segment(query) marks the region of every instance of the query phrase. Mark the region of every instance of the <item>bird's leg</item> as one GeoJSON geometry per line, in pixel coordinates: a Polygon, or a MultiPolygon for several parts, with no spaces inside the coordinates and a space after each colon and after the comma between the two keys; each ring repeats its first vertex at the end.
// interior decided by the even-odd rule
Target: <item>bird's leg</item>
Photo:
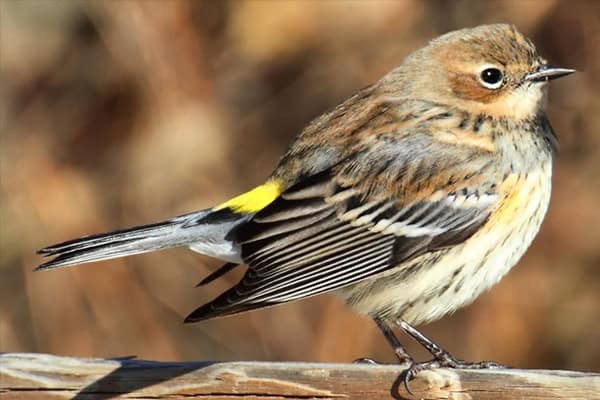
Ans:
{"type": "Polygon", "coordinates": [[[376,324],[383,334],[390,345],[393,349],[400,363],[409,363],[413,365],[414,361],[412,357],[406,350],[399,341],[392,330],[386,322],[380,319],[375,319],[376,324]]]}
{"type": "Polygon", "coordinates": [[[408,323],[402,320],[401,319],[398,323],[401,328],[410,336],[425,348],[429,353],[433,355],[435,361],[441,362],[442,366],[454,368],[467,368],[474,369],[497,368],[503,367],[502,365],[494,362],[487,361],[474,363],[461,360],[455,358],[448,352],[435,343],[418,330],[408,323]]]}
{"type": "MultiPolygon", "coordinates": [[[[374,318],[375,322],[394,351],[398,359],[400,364],[407,363],[411,365],[415,362],[413,359],[404,348],[399,341],[392,330],[386,322],[378,318],[374,318]]],[[[380,364],[380,363],[370,358],[360,358],[356,360],[353,363],[380,364]]]]}
{"type": "Polygon", "coordinates": [[[429,353],[433,355],[434,359],[430,361],[417,363],[413,362],[410,367],[405,373],[404,379],[405,385],[410,392],[408,382],[420,371],[446,367],[448,368],[471,369],[483,369],[506,368],[505,366],[495,362],[490,361],[476,362],[469,362],[455,358],[448,352],[435,343],[407,322],[401,320],[396,323],[403,329],[403,331],[424,347],[429,353]]]}

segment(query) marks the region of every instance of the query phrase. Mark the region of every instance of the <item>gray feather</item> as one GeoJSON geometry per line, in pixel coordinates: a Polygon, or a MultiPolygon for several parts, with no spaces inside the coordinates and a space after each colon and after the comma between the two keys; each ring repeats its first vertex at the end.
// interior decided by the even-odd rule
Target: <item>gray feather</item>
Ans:
{"type": "Polygon", "coordinates": [[[241,262],[238,246],[225,237],[237,225],[246,220],[249,216],[230,213],[226,215],[221,211],[205,210],[197,212],[191,213],[153,224],[134,227],[72,240],[41,249],[37,252],[46,257],[54,257],[53,259],[37,267],[36,270],[43,270],[121,257],[175,247],[187,246],[204,254],[230,262],[241,262]]]}

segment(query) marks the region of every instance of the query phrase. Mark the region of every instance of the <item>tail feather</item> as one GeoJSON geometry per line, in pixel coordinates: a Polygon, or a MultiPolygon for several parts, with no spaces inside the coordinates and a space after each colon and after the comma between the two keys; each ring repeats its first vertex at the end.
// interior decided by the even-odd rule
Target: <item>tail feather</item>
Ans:
{"type": "Polygon", "coordinates": [[[203,286],[208,284],[219,278],[228,272],[241,265],[237,263],[228,262],[215,271],[210,274],[199,282],[196,286],[197,287],[203,286]]]}
{"type": "Polygon", "coordinates": [[[229,261],[236,258],[235,247],[227,244],[225,233],[236,225],[236,221],[231,218],[220,223],[214,217],[206,222],[202,220],[212,215],[212,210],[205,210],[184,215],[154,224],[139,226],[67,241],[41,249],[37,252],[45,257],[55,257],[39,266],[35,270],[43,270],[121,257],[174,247],[185,246],[204,249],[206,254],[220,258],[220,252],[229,253],[222,255],[225,260],[229,261]],[[213,245],[219,250],[211,254],[210,249],[213,245]],[[199,242],[203,246],[196,246],[199,242]]]}
{"type": "Polygon", "coordinates": [[[171,225],[171,220],[158,223],[133,227],[100,234],[96,234],[80,238],[67,241],[43,248],[37,251],[38,254],[45,256],[51,256],[72,251],[81,250],[89,248],[101,246],[108,243],[124,240],[125,241],[143,237],[150,234],[158,228],[171,225]]]}

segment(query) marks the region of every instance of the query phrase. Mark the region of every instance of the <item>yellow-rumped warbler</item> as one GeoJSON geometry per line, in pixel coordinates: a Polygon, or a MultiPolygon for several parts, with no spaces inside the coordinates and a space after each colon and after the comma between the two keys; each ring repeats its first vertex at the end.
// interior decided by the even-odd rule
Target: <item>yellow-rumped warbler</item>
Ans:
{"type": "Polygon", "coordinates": [[[454,358],[410,325],[435,320],[474,300],[478,295],[501,279],[524,253],[538,231],[549,204],[552,161],[556,139],[544,111],[547,81],[575,71],[546,65],[531,42],[509,25],[489,25],[447,33],[407,57],[402,65],[307,126],[296,139],[265,184],[213,208],[184,215],[157,223],[73,240],[39,250],[40,255],[56,257],[37,268],[41,270],[136,254],[180,245],[228,262],[200,283],[207,284],[241,263],[249,266],[241,282],[189,315],[185,322],[194,322],[292,301],[331,291],[341,295],[356,311],[373,317],[400,359],[412,363],[405,376],[406,382],[420,370],[442,366],[479,368],[498,366],[493,363],[467,363],[454,358]],[[393,323],[430,350],[434,360],[416,364],[390,330],[393,323]]]}

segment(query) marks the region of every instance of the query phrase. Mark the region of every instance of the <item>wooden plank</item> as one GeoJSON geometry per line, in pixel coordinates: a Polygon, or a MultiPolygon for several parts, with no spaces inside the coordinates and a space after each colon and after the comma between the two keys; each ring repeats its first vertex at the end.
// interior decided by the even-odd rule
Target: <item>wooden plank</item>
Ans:
{"type": "Polygon", "coordinates": [[[442,369],[420,373],[410,384],[415,396],[408,394],[400,378],[403,365],[334,364],[279,362],[160,362],[131,359],[90,359],[26,353],[0,353],[0,399],[105,399],[114,398],[137,399],[241,399],[367,399],[405,398],[432,399],[543,399],[600,400],[600,374],[568,371],[511,369],[478,371],[442,369]]]}

